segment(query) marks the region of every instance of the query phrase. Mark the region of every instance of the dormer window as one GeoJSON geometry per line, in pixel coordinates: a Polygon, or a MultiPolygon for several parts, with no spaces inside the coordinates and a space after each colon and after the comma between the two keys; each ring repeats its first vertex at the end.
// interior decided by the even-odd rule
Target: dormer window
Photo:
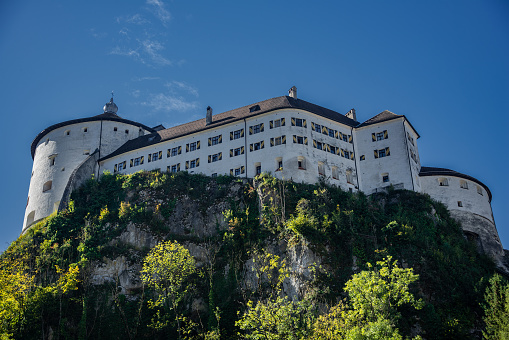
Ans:
{"type": "Polygon", "coordinates": [[[259,105],[255,105],[251,107],[250,107],[249,111],[250,109],[250,113],[251,112],[259,111],[260,110],[260,106],[259,105]]]}

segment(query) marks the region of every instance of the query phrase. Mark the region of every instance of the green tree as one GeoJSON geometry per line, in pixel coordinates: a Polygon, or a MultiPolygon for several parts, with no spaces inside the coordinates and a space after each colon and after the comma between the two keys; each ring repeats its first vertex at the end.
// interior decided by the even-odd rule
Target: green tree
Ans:
{"type": "Polygon", "coordinates": [[[486,339],[491,339],[504,340],[509,339],[509,283],[498,274],[495,274],[490,278],[488,287],[486,288],[485,297],[485,301],[483,308],[485,313],[484,320],[486,328],[483,334],[486,339]]]}
{"type": "Polygon", "coordinates": [[[285,297],[279,297],[275,299],[270,299],[265,302],[259,302],[255,305],[251,300],[247,304],[248,309],[236,324],[243,332],[238,334],[241,338],[256,340],[261,339],[270,340],[289,339],[293,340],[302,339],[307,339],[311,334],[311,326],[313,323],[313,309],[309,301],[305,300],[301,301],[292,301],[285,297]]]}
{"type": "MultiPolygon", "coordinates": [[[[154,309],[163,308],[173,309],[180,339],[182,338],[181,317],[178,310],[179,303],[184,298],[190,287],[187,279],[191,275],[196,272],[196,266],[194,258],[191,256],[188,250],[177,242],[168,241],[160,243],[154,247],[144,259],[143,266],[141,273],[141,278],[144,284],[154,289],[157,295],[157,300],[149,300],[149,307],[154,309]]],[[[165,327],[167,323],[163,317],[161,319],[160,310],[157,311],[158,321],[153,326],[157,328],[165,327]]]]}
{"type": "Polygon", "coordinates": [[[409,290],[409,285],[418,279],[418,275],[414,274],[411,268],[404,269],[397,266],[397,261],[391,262],[393,257],[389,256],[383,260],[377,262],[377,267],[373,267],[370,263],[366,264],[370,270],[354,274],[344,287],[349,296],[349,302],[347,308],[343,307],[343,302],[332,308],[329,314],[320,317],[314,325],[314,339],[320,339],[403,339],[395,325],[401,315],[397,308],[407,303],[417,309],[422,308],[422,301],[416,299],[409,290]]]}

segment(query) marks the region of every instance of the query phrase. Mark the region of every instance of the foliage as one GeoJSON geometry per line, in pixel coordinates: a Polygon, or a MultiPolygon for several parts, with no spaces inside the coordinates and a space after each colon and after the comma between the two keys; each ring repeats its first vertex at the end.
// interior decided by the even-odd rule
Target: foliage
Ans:
{"type": "Polygon", "coordinates": [[[483,334],[486,339],[509,339],[509,283],[498,274],[494,274],[489,281],[489,285],[486,289],[485,296],[485,303],[483,304],[484,314],[484,321],[486,324],[486,328],[483,334]]]}
{"type": "Polygon", "coordinates": [[[275,299],[270,299],[265,302],[259,302],[255,305],[251,300],[247,304],[247,310],[235,324],[244,332],[239,332],[239,336],[245,339],[280,339],[282,340],[291,339],[295,340],[308,338],[311,334],[311,327],[314,317],[313,309],[309,301],[305,300],[301,301],[292,301],[285,297],[279,297],[275,299]]]}
{"type": "MultiPolygon", "coordinates": [[[[181,334],[180,323],[180,317],[177,309],[180,302],[188,292],[189,286],[186,282],[189,276],[196,272],[196,267],[195,260],[190,254],[188,250],[177,242],[168,241],[157,244],[149,253],[145,258],[143,262],[143,267],[141,271],[141,280],[149,287],[154,288],[158,298],[154,301],[149,301],[149,307],[153,308],[164,307],[170,307],[175,311],[180,339],[181,334]]],[[[154,328],[161,328],[166,326],[166,318],[161,318],[158,313],[158,319],[155,323],[154,328]]]]}

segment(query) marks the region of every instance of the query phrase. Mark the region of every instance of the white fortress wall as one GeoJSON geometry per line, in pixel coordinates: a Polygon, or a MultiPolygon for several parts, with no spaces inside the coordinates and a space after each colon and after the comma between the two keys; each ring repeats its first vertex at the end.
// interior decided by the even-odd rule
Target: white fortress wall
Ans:
{"type": "Polygon", "coordinates": [[[405,142],[406,134],[403,123],[403,117],[390,120],[355,129],[357,154],[359,155],[359,164],[360,190],[368,194],[370,194],[391,185],[398,189],[414,190],[414,185],[410,168],[408,150],[405,142]],[[373,133],[376,139],[373,142],[373,133]]]}
{"type": "Polygon", "coordinates": [[[232,123],[180,137],[118,155],[101,161],[101,171],[107,170],[111,172],[130,173],[141,170],[150,170],[159,169],[163,171],[174,169],[194,173],[233,175],[243,177],[254,177],[258,171],[271,173],[278,177],[300,182],[315,182],[319,179],[318,164],[322,166],[320,170],[331,184],[339,185],[347,191],[350,187],[355,191],[356,181],[355,163],[351,155],[353,148],[350,128],[302,110],[283,109],[252,117],[232,123]],[[327,133],[314,131],[310,128],[316,124],[327,128],[327,133]],[[221,142],[209,146],[209,138],[219,137],[221,142]],[[171,150],[180,147],[181,153],[174,154],[171,150]],[[339,139],[344,134],[346,141],[339,139]],[[281,170],[279,161],[283,165],[281,170]],[[243,132],[242,138],[238,135],[243,132]],[[143,156],[143,165],[140,161],[143,156]]]}

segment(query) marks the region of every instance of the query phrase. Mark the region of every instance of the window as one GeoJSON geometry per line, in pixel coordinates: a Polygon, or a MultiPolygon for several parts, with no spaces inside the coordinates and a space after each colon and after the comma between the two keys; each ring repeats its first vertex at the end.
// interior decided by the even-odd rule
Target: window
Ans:
{"type": "Polygon", "coordinates": [[[255,175],[257,175],[261,174],[261,163],[255,163],[255,175]]]}
{"type": "Polygon", "coordinates": [[[178,154],[178,147],[173,147],[175,148],[171,148],[170,155],[172,157],[177,156],[178,154]]]}
{"type": "Polygon", "coordinates": [[[244,147],[238,147],[240,148],[230,149],[230,157],[238,156],[244,153],[244,147]]]}
{"type": "Polygon", "coordinates": [[[365,155],[361,155],[360,157],[360,161],[364,161],[365,159],[365,155]]]}
{"type": "Polygon", "coordinates": [[[50,166],[54,166],[56,162],[56,155],[51,155],[48,157],[49,159],[50,166]]]}
{"type": "Polygon", "coordinates": [[[387,172],[386,174],[382,174],[382,182],[384,183],[388,183],[389,181],[389,175],[387,172]]]}
{"type": "Polygon", "coordinates": [[[277,159],[276,157],[276,171],[282,171],[283,169],[283,161],[282,157],[278,157],[277,159]]]}
{"type": "Polygon", "coordinates": [[[35,210],[33,211],[28,214],[26,222],[26,226],[28,226],[32,224],[34,222],[35,218],[35,210]]]}
{"type": "Polygon", "coordinates": [[[483,195],[483,191],[481,187],[479,186],[477,186],[477,193],[481,195],[483,195]]]}
{"type": "Polygon", "coordinates": [[[317,150],[322,150],[323,148],[323,144],[321,142],[314,140],[313,143],[315,148],[319,149],[317,150]]]}
{"type": "Polygon", "coordinates": [[[302,136],[295,136],[294,134],[294,143],[301,144],[305,144],[305,138],[302,136]]]}
{"type": "Polygon", "coordinates": [[[138,157],[139,158],[135,158],[133,164],[135,166],[139,166],[140,164],[140,158],[138,157]]]}
{"type": "Polygon", "coordinates": [[[114,131],[116,132],[118,130],[117,127],[114,127],[114,131]]]}
{"type": "Polygon", "coordinates": [[[333,166],[332,169],[332,178],[334,179],[338,179],[338,168],[335,166],[333,166]]]}
{"type": "MultiPolygon", "coordinates": [[[[346,177],[347,183],[352,184],[353,184],[353,179],[352,172],[351,170],[347,170],[346,173],[346,177]]],[[[388,178],[388,175],[387,176],[388,178]]]]}
{"type": "Polygon", "coordinates": [[[321,129],[322,129],[321,125],[315,123],[314,126],[314,131],[317,132],[321,133],[321,129]]]}
{"type": "Polygon", "coordinates": [[[86,133],[88,132],[88,128],[86,126],[84,129],[83,127],[83,132],[86,133]]]}
{"type": "Polygon", "coordinates": [[[333,154],[337,154],[338,150],[338,148],[334,146],[330,145],[329,146],[328,151],[333,154]]]}
{"type": "Polygon", "coordinates": [[[299,127],[303,127],[303,123],[305,121],[302,119],[296,118],[295,121],[295,126],[299,127]]]}
{"type": "Polygon", "coordinates": [[[446,178],[440,178],[438,179],[439,185],[440,186],[448,186],[448,179],[446,178]]]}
{"type": "Polygon", "coordinates": [[[239,176],[241,174],[245,173],[245,167],[243,166],[240,167],[235,169],[230,169],[230,176],[239,176]]]}
{"type": "Polygon", "coordinates": [[[382,140],[387,139],[388,139],[388,134],[387,130],[384,130],[384,131],[377,133],[372,133],[372,140],[373,142],[382,140]]]}
{"type": "Polygon", "coordinates": [[[390,150],[388,146],[387,148],[378,150],[374,150],[374,158],[380,158],[388,156],[390,156],[390,150]]]}
{"type": "Polygon", "coordinates": [[[195,168],[196,166],[196,160],[191,160],[190,163],[189,168],[195,168]]]}
{"type": "Polygon", "coordinates": [[[230,140],[238,139],[244,137],[244,129],[240,129],[235,131],[230,132],[230,140]]]}
{"type": "Polygon", "coordinates": [[[250,109],[250,113],[251,112],[259,111],[260,110],[260,106],[259,105],[255,105],[255,106],[250,107],[249,111],[250,109]]]}
{"type": "Polygon", "coordinates": [[[212,173],[211,177],[214,178],[216,178],[218,174],[216,173],[212,173]]]}
{"type": "Polygon", "coordinates": [[[155,161],[159,160],[159,156],[161,152],[154,152],[156,153],[152,153],[151,157],[149,157],[149,161],[151,159],[152,162],[155,161]]]}
{"type": "Polygon", "coordinates": [[[43,188],[43,192],[47,192],[47,191],[51,190],[52,186],[52,181],[48,181],[44,183],[43,188]]]}
{"type": "Polygon", "coordinates": [[[413,146],[414,144],[414,137],[413,139],[407,131],[407,135],[408,139],[413,146]]]}
{"type": "Polygon", "coordinates": [[[330,137],[334,138],[335,132],[336,131],[332,129],[328,129],[328,131],[329,137],[330,137]]]}
{"type": "Polygon", "coordinates": [[[348,142],[349,136],[347,134],[343,134],[342,136],[342,140],[345,142],[348,142]]]}
{"type": "Polygon", "coordinates": [[[191,152],[197,150],[197,142],[192,142],[194,143],[190,143],[189,146],[189,151],[191,152]]]}
{"type": "Polygon", "coordinates": [[[282,144],[282,140],[281,137],[276,137],[274,140],[274,144],[276,145],[280,145],[282,144]]]}
{"type": "Polygon", "coordinates": [[[256,151],[264,148],[264,141],[260,141],[262,142],[258,142],[256,143],[250,144],[250,151],[256,151]]]}
{"type": "Polygon", "coordinates": [[[179,171],[180,171],[180,163],[173,165],[171,167],[167,167],[169,168],[168,170],[173,173],[175,173],[179,171]]]}
{"type": "Polygon", "coordinates": [[[90,154],[90,150],[84,150],[83,153],[83,155],[89,155],[90,154]]]}
{"type": "Polygon", "coordinates": [[[235,176],[237,176],[241,174],[241,169],[240,168],[236,168],[235,171],[235,176]]]}
{"type": "Polygon", "coordinates": [[[264,124],[262,123],[255,125],[251,126],[250,125],[249,132],[250,135],[259,133],[264,131],[264,124]]]}
{"type": "Polygon", "coordinates": [[[297,160],[298,169],[300,170],[304,170],[306,169],[306,165],[305,158],[301,156],[299,156],[297,160]]]}
{"type": "Polygon", "coordinates": [[[124,169],[124,162],[120,162],[122,163],[118,163],[117,167],[117,171],[120,171],[124,169]]]}
{"type": "Polygon", "coordinates": [[[125,131],[125,134],[129,134],[129,130],[127,128],[125,131]]]}
{"type": "Polygon", "coordinates": [[[344,157],[348,159],[350,159],[350,152],[346,150],[344,150],[344,157]]]}
{"type": "Polygon", "coordinates": [[[460,180],[460,187],[464,189],[468,189],[468,183],[464,180],[460,180]]]}
{"type": "Polygon", "coordinates": [[[69,136],[70,134],[70,130],[66,130],[65,133],[66,136],[69,136]]]}
{"type": "Polygon", "coordinates": [[[222,143],[222,135],[217,135],[219,136],[215,136],[208,139],[208,146],[209,146],[218,145],[216,144],[222,143]]]}
{"type": "Polygon", "coordinates": [[[222,154],[221,152],[216,154],[210,155],[208,157],[208,163],[214,162],[222,160],[222,154]]]}
{"type": "Polygon", "coordinates": [[[318,165],[318,174],[322,176],[325,176],[325,168],[323,163],[319,162],[318,165]]]}
{"type": "Polygon", "coordinates": [[[462,202],[463,201],[457,201],[458,207],[463,207],[462,202]]]}

